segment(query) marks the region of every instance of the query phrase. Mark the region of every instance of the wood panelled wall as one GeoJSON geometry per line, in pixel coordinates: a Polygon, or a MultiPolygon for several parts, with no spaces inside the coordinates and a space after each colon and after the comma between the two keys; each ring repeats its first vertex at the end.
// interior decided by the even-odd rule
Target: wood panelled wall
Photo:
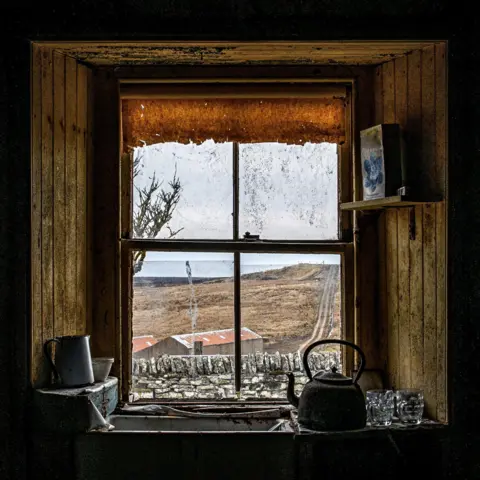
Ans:
{"type": "Polygon", "coordinates": [[[446,383],[446,208],[447,134],[446,117],[446,65],[445,46],[440,44],[417,51],[377,67],[375,78],[375,123],[398,123],[404,128],[408,149],[409,165],[412,169],[410,179],[414,191],[428,196],[441,195],[444,201],[408,208],[387,209],[379,216],[379,317],[387,341],[382,343],[382,356],[387,359],[388,383],[395,388],[419,387],[424,389],[427,415],[442,421],[447,420],[446,383]]]}
{"type": "Polygon", "coordinates": [[[31,202],[32,206],[31,263],[31,379],[34,386],[42,386],[49,383],[50,373],[42,354],[43,342],[55,336],[81,334],[86,333],[87,305],[87,170],[90,140],[88,94],[90,71],[75,60],[48,48],[32,45],[31,103],[32,108],[31,143],[31,202]]]}

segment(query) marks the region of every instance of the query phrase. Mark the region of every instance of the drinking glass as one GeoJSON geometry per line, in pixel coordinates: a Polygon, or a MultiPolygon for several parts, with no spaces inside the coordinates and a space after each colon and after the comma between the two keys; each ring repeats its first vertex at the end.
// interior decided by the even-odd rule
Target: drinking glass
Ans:
{"type": "Polygon", "coordinates": [[[394,396],[392,390],[367,390],[366,395],[367,421],[368,420],[372,426],[387,426],[391,425],[394,412],[394,396]]]}
{"type": "Polygon", "coordinates": [[[404,424],[415,425],[420,425],[424,410],[424,395],[422,390],[418,389],[405,389],[396,391],[395,395],[397,410],[398,419],[404,424]]]}

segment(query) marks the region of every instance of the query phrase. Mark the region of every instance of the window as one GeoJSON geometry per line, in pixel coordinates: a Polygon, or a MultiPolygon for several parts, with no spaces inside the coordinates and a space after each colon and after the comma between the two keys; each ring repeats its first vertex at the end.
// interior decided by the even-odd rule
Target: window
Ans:
{"type": "MultiPolygon", "coordinates": [[[[123,171],[122,264],[123,315],[129,319],[125,340],[132,344],[132,397],[180,401],[242,399],[283,401],[286,397],[286,371],[294,371],[299,389],[306,380],[300,365],[305,346],[321,338],[345,338],[345,281],[353,273],[347,259],[350,216],[339,213],[339,203],[350,197],[350,183],[348,123],[348,92],[344,86],[298,84],[262,85],[160,85],[134,94],[126,87],[122,107],[124,163],[123,171]]],[[[326,369],[334,364],[341,369],[345,360],[338,349],[330,346],[311,355],[313,370],[326,369]]]]}

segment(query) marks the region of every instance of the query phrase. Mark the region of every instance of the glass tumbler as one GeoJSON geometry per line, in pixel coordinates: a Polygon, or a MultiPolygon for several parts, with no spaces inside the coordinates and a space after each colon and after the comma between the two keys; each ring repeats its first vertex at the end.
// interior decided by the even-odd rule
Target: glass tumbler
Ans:
{"type": "Polygon", "coordinates": [[[387,426],[391,425],[394,412],[394,395],[392,390],[367,390],[366,395],[367,421],[373,426],[387,426]]]}
{"type": "Polygon", "coordinates": [[[399,419],[403,424],[416,425],[420,424],[423,416],[424,408],[424,397],[423,390],[417,389],[405,389],[396,391],[395,394],[397,413],[399,419]]]}

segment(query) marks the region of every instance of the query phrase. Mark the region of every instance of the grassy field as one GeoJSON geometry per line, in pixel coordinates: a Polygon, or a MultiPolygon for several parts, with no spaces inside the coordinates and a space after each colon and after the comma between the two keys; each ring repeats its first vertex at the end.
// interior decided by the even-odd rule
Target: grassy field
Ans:
{"type": "MultiPolygon", "coordinates": [[[[331,314],[333,310],[335,321],[329,337],[340,336],[340,300],[339,267],[335,265],[321,265],[301,264],[294,266],[258,273],[243,275],[241,287],[242,302],[242,324],[264,337],[266,351],[292,352],[310,338],[318,321],[331,323],[331,314]],[[329,287],[331,309],[321,306],[322,298],[326,301],[328,295],[323,295],[324,290],[329,287]]],[[[143,286],[134,288],[133,317],[133,332],[135,336],[150,334],[159,340],[172,335],[191,332],[191,320],[188,314],[190,299],[190,287],[185,285],[159,287],[143,286]]],[[[198,305],[197,331],[204,331],[233,328],[233,283],[229,278],[195,284],[195,292],[198,305]]]]}

